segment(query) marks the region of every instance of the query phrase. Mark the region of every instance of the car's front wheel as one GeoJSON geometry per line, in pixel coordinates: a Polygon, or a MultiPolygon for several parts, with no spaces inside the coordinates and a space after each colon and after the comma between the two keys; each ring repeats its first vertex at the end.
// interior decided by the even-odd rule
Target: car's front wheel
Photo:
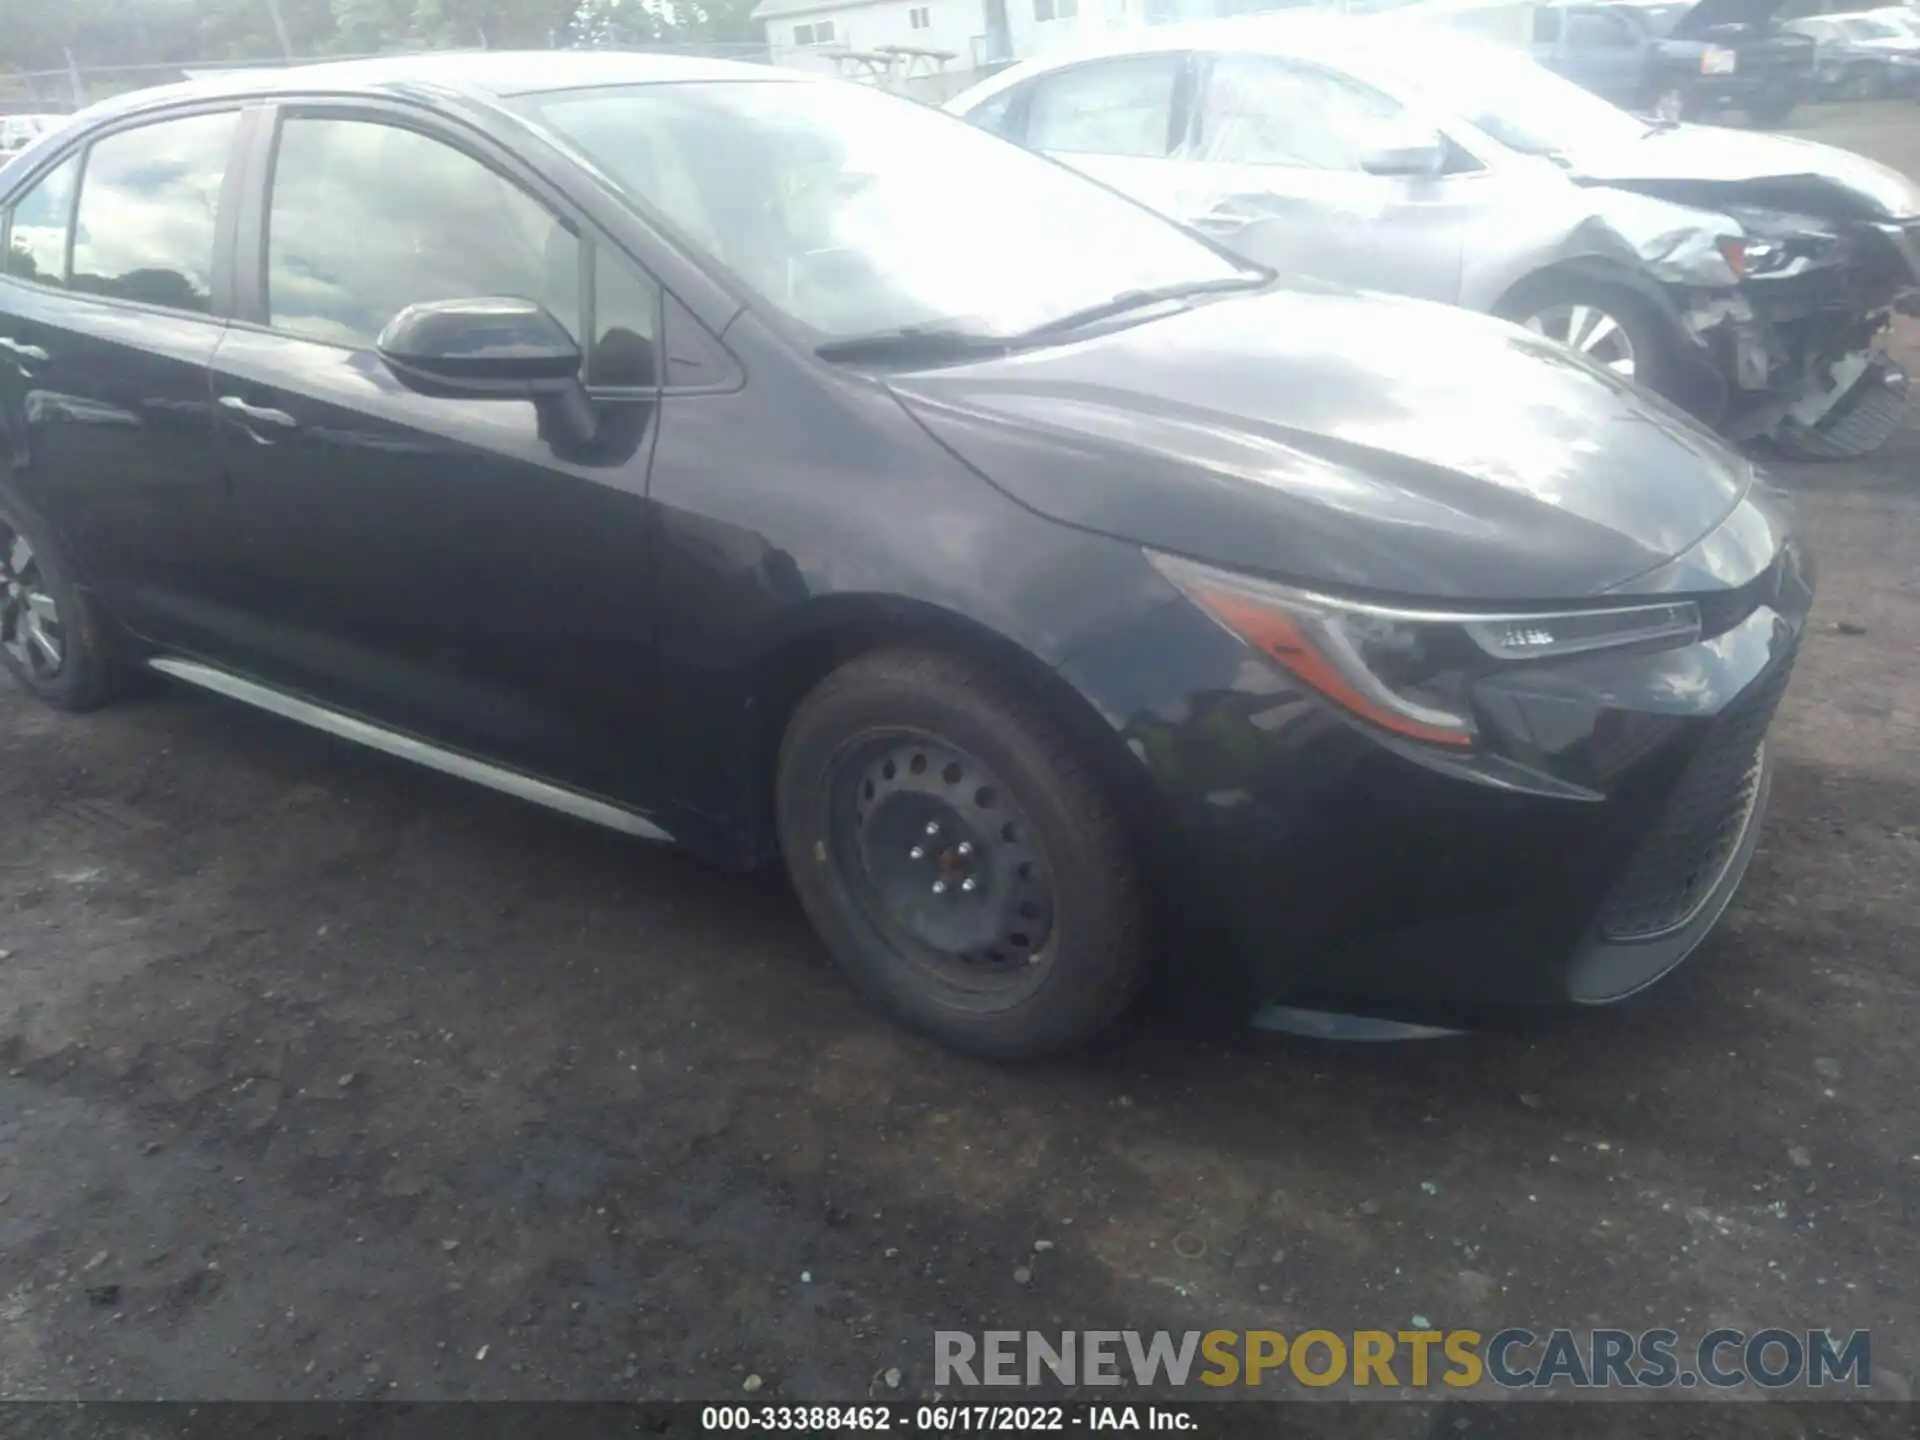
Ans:
{"type": "Polygon", "coordinates": [[[0,488],[0,665],[49,706],[77,712],[93,708],[110,696],[115,676],[114,660],[107,652],[101,626],[88,598],[72,582],[72,573],[49,526],[30,508],[0,488]]]}
{"type": "Polygon", "coordinates": [[[909,1025],[963,1051],[999,1058],[1027,1058],[1082,1045],[1112,1022],[1139,992],[1148,971],[1148,942],[1139,868],[1124,818],[1063,724],[991,666],[945,652],[888,648],[856,658],[823,680],[797,709],[782,743],[775,786],[780,841],[800,899],[837,962],[864,991],[909,1025]]]}
{"type": "Polygon", "coordinates": [[[1692,110],[1686,92],[1679,86],[1669,86],[1656,93],[1648,107],[1648,111],[1654,119],[1670,123],[1679,123],[1692,117],[1692,110]]]}
{"type": "Polygon", "coordinates": [[[1519,287],[1502,305],[1499,313],[1528,329],[1560,342],[1610,371],[1656,393],[1662,393],[1669,369],[1658,330],[1640,299],[1624,289],[1578,277],[1549,275],[1519,287]]]}
{"type": "Polygon", "coordinates": [[[1870,101],[1880,99],[1886,91],[1885,77],[1881,70],[1873,66],[1857,66],[1843,73],[1839,86],[1840,99],[1856,101],[1870,101]]]}
{"type": "Polygon", "coordinates": [[[1761,95],[1752,100],[1747,107],[1749,118],[1756,125],[1769,128],[1783,124],[1797,107],[1799,97],[1790,89],[1761,95]]]}

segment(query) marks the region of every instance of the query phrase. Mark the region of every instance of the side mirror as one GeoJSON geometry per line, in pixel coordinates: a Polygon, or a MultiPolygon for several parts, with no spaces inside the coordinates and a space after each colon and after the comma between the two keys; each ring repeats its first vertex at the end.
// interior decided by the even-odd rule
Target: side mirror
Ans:
{"type": "Polygon", "coordinates": [[[1444,169],[1447,161],[1447,149],[1438,133],[1424,133],[1395,138],[1373,151],[1362,160],[1362,168],[1368,173],[1381,176],[1424,177],[1438,176],[1444,169]]]}
{"type": "Polygon", "coordinates": [[[406,307],[391,320],[376,340],[376,351],[399,381],[416,391],[442,398],[534,398],[579,389],[583,358],[578,344],[560,323],[540,305],[523,299],[486,297],[423,303],[406,307]]]}

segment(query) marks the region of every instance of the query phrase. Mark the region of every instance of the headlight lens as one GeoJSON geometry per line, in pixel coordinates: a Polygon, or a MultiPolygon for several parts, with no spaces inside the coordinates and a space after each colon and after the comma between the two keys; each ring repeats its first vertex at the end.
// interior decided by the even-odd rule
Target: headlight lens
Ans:
{"type": "Polygon", "coordinates": [[[1732,231],[1737,227],[1729,220],[1727,231],[1721,232],[1694,224],[1658,236],[1641,247],[1641,254],[1653,276],[1665,283],[1722,287],[1737,284],[1742,277],[1745,258],[1737,248],[1744,242],[1732,231]]]}
{"type": "Polygon", "coordinates": [[[1728,214],[1744,232],[1738,236],[1722,236],[1717,242],[1723,257],[1739,277],[1775,275],[1833,263],[1845,257],[1842,237],[1827,228],[1822,221],[1809,217],[1751,207],[1729,207],[1728,214]]]}
{"type": "Polygon", "coordinates": [[[1267,582],[1171,556],[1147,552],[1156,569],[1217,622],[1351,716],[1404,738],[1461,751],[1473,748],[1478,738],[1468,691],[1475,680],[1516,664],[1630,646],[1669,647],[1697,640],[1701,623],[1697,605],[1682,602],[1545,613],[1423,611],[1333,598],[1267,582]]]}

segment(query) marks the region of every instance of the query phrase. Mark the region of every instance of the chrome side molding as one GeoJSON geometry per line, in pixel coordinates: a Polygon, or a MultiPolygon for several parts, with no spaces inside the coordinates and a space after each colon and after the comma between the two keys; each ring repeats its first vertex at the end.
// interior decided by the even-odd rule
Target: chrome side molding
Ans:
{"type": "Polygon", "coordinates": [[[173,678],[384,753],[613,830],[649,840],[672,843],[672,836],[639,813],[458,753],[284,693],[220,669],[197,662],[161,656],[148,661],[149,668],[173,678]]]}

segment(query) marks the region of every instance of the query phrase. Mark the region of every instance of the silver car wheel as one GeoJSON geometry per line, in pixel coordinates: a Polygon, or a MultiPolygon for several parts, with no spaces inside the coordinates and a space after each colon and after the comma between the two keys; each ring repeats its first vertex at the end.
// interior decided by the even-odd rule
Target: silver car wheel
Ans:
{"type": "Polygon", "coordinates": [[[1568,303],[1548,306],[1527,317],[1522,323],[1528,329],[1564,344],[1629,380],[1636,378],[1637,358],[1629,332],[1617,317],[1594,305],[1582,303],[1568,303]]]}
{"type": "Polygon", "coordinates": [[[57,677],[65,662],[64,636],[55,599],[46,589],[38,563],[26,538],[0,523],[0,644],[33,676],[44,681],[57,677]]]}

